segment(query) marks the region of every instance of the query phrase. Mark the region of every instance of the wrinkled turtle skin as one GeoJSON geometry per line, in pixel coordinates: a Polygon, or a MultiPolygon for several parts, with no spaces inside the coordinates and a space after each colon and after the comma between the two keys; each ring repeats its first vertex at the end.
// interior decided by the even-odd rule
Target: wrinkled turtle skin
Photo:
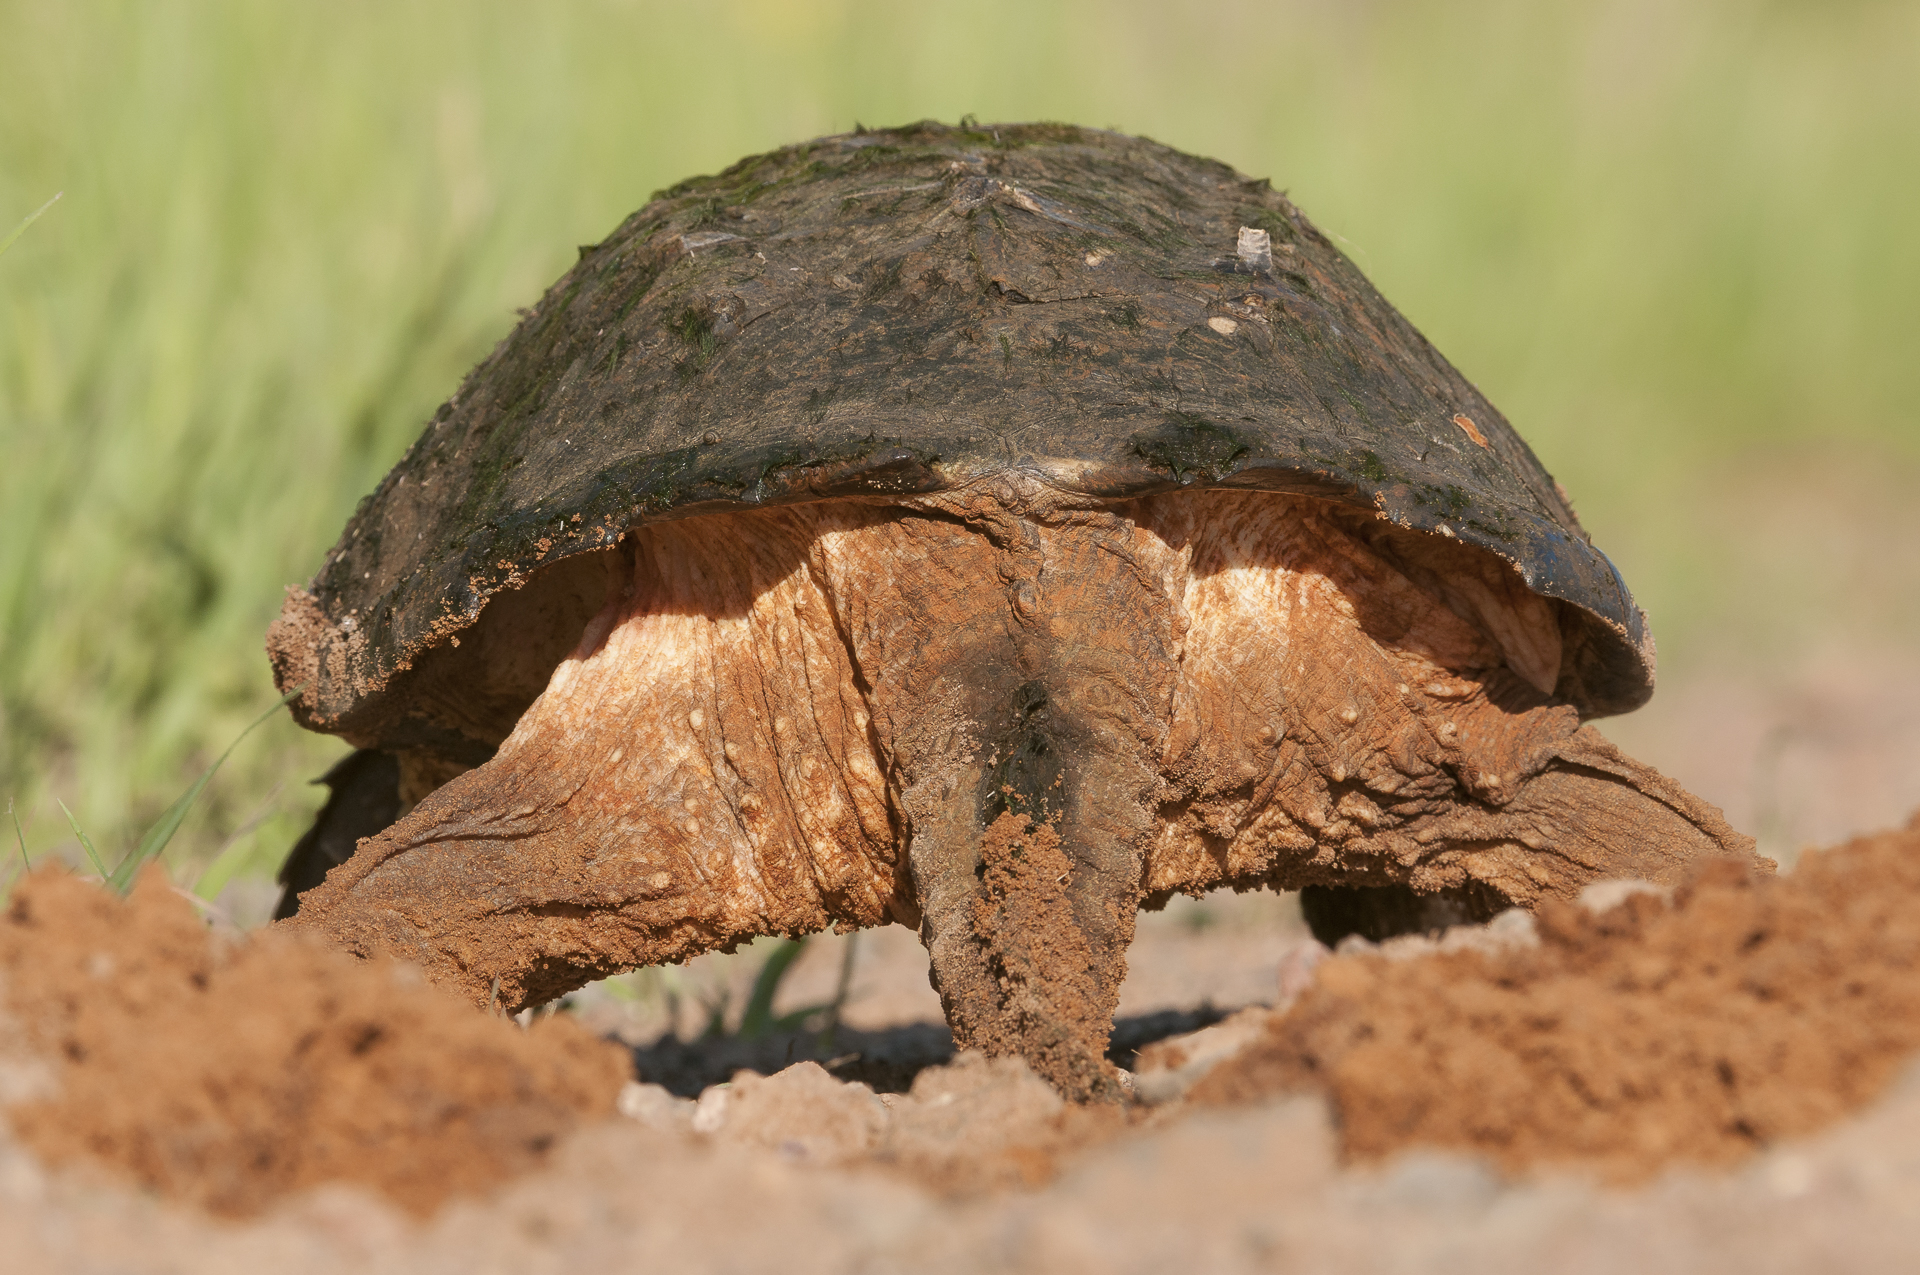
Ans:
{"type": "Polygon", "coordinates": [[[1655,655],[1642,613],[1524,441],[1282,194],[1221,164],[1128,136],[1056,125],[967,129],[930,124],[811,141],[666,190],[581,258],[468,379],[355,516],[308,589],[291,593],[268,649],[302,723],[397,758],[402,818],[302,900],[298,918],[355,950],[395,949],[478,998],[533,1004],[606,973],[771,934],[899,921],[920,925],[959,1041],[1024,1056],[1070,1094],[1109,1097],[1115,1080],[1100,1056],[1137,907],[1223,884],[1313,889],[1319,916],[1353,910],[1328,889],[1411,890],[1476,917],[1618,874],[1669,878],[1702,854],[1751,855],[1715,810],[1609,748],[1582,720],[1639,706],[1652,692],[1655,655]],[[1251,593],[1202,605],[1219,581],[1257,577],[1303,600],[1270,668],[1237,665],[1265,648],[1251,593]],[[1204,706],[1266,696],[1258,721],[1204,706]],[[758,764],[786,812],[762,816],[758,764]],[[698,779],[658,789],[667,756],[698,779]],[[811,799],[815,748],[834,791],[811,799]],[[819,738],[792,737],[786,702],[819,738]],[[750,729],[765,761],[735,757],[750,729]]]}

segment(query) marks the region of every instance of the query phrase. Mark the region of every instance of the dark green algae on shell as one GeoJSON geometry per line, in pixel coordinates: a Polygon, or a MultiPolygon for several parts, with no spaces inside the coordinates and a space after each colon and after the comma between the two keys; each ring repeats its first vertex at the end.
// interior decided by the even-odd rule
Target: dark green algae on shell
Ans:
{"type": "Polygon", "coordinates": [[[925,124],[822,139],[757,157],[664,191],[581,258],[466,381],[353,518],[306,594],[296,593],[269,643],[281,686],[314,683],[295,705],[304,723],[380,747],[406,743],[405,675],[423,651],[456,637],[492,599],[545,565],[615,543],[628,528],[651,520],[825,498],[929,493],[1003,470],[1025,470],[1060,490],[1114,500],[1189,485],[1302,493],[1373,509],[1401,526],[1457,538],[1506,559],[1536,593],[1562,601],[1566,656],[1557,693],[1591,716],[1630,710],[1651,695],[1654,656],[1642,613],[1533,454],[1503,418],[1282,194],[1221,164],[1135,137],[1053,124],[972,128],[925,124]]]}

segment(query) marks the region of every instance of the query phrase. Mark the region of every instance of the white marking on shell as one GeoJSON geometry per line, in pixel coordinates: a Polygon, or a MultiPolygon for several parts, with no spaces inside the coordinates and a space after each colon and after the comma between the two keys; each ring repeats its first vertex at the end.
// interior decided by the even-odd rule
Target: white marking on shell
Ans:
{"type": "Polygon", "coordinates": [[[1271,269],[1271,236],[1267,230],[1242,226],[1237,231],[1236,252],[1242,262],[1256,269],[1271,269]]]}

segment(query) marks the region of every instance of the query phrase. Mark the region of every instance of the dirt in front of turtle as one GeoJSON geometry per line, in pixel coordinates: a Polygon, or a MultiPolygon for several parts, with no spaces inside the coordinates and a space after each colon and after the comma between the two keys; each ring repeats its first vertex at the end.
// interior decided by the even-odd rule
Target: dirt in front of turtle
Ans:
{"type": "Polygon", "coordinates": [[[1793,874],[1767,880],[1712,866],[1667,900],[1652,892],[1431,938],[1343,944],[1288,1006],[1249,1009],[1205,1031],[1145,1049],[1135,1065],[1140,1104],[1075,1108],[1019,1061],[972,1054],[920,1070],[901,1093],[879,1094],[810,1062],[708,1089],[694,1102],[625,1078],[626,1060],[560,1018],[526,1033],[378,964],[359,964],[275,932],[238,941],[211,936],[186,902],[150,876],[126,903],[73,879],[43,872],[17,888],[0,927],[0,1094],[12,1131],[0,1134],[0,1247],[28,1269],[175,1270],[188,1252],[196,1269],[436,1269],[472,1265],[708,1269],[1148,1270],[1188,1261],[1216,1270],[1385,1269],[1416,1255],[1472,1252],[1475,1271],[1532,1269],[1580,1246],[1621,1262],[1684,1255],[1688,1269],[1784,1269],[1841,1251],[1870,1267],[1920,1201],[1920,817],[1907,827],[1804,856],[1793,874]],[[251,1221],[218,1225],[180,1202],[251,1221]]]}
{"type": "Polygon", "coordinates": [[[613,1114],[615,1096],[632,1069],[628,1055],[561,1017],[530,1031],[474,1011],[424,983],[416,970],[388,962],[361,962],[300,936],[273,930],[239,941],[213,936],[189,903],[150,867],[127,902],[61,871],[41,870],[16,888],[0,921],[0,1064],[13,1134],[49,1165],[92,1160],[159,1194],[229,1216],[253,1214],[287,1195],[326,1182],[362,1183],[418,1216],[429,1214],[451,1196],[481,1193],[541,1165],[564,1135],[613,1114]]]}
{"type": "Polygon", "coordinates": [[[1262,1039],[1200,1081],[1194,1100],[1235,1106],[1270,1093],[1317,1088],[1333,1099],[1348,1156],[1373,1161],[1413,1146],[1452,1147],[1487,1155],[1509,1170],[1580,1163],[1615,1181],[1641,1181],[1676,1163],[1729,1165],[1761,1148],[1817,1130],[1878,1096],[1920,1043],[1920,825],[1858,839],[1834,850],[1806,855],[1790,879],[1755,878],[1727,864],[1710,864],[1668,904],[1656,892],[1634,894],[1605,912],[1550,902],[1538,913],[1538,946],[1495,954],[1467,950],[1416,961],[1338,960],[1323,966],[1315,985],[1288,1013],[1273,1016],[1262,1039]]]}

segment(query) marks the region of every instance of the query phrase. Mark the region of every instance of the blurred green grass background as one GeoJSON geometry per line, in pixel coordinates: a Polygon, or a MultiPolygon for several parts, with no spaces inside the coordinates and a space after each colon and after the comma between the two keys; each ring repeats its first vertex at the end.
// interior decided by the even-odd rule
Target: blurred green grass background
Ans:
{"type": "MultiPolygon", "coordinates": [[[[1798,533],[1713,497],[1763,472],[1907,502],[1920,473],[1920,235],[1920,5],[1870,2],[1312,2],[904,4],[837,0],[739,0],[733,3],[160,3],[0,3],[0,232],[59,190],[66,196],[0,260],[0,799],[16,799],[33,852],[79,855],[56,795],[104,847],[123,848],[274,694],[259,642],[286,585],[306,580],[355,504],[542,287],[660,186],[806,136],[921,118],[1060,119],[1142,133],[1284,186],[1439,347],[1501,405],[1565,485],[1652,615],[1668,673],[1693,661],[1764,660],[1838,623],[1920,632],[1920,601],[1828,560],[1798,533]]],[[[320,796],[308,784],[342,749],[279,718],[237,752],[168,854],[177,875],[210,893],[229,877],[269,874],[320,796]]]]}

